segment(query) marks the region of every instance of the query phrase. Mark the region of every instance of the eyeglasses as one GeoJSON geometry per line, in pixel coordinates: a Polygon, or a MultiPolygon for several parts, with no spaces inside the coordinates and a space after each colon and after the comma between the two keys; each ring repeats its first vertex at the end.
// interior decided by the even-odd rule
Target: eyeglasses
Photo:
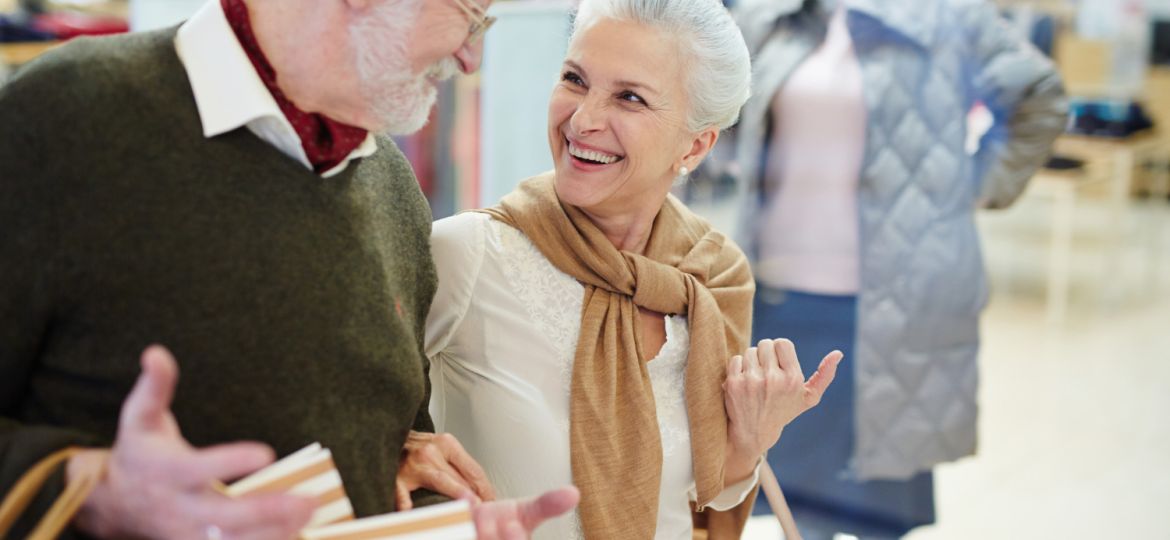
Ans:
{"type": "Polygon", "coordinates": [[[479,4],[477,0],[455,0],[455,2],[471,21],[471,25],[466,43],[470,45],[475,45],[496,21],[496,17],[486,16],[486,10],[479,4]]]}

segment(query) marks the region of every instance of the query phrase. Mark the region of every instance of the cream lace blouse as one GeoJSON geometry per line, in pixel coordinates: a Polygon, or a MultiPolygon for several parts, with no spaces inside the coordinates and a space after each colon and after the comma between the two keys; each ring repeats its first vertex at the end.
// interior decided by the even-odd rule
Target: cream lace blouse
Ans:
{"type": "MultiPolygon", "coordinates": [[[[529,497],[572,482],[569,448],[569,399],[572,368],[579,329],[584,289],[576,280],[554,268],[523,234],[482,214],[466,212],[434,223],[432,249],[439,276],[438,290],[427,321],[426,348],[433,388],[430,410],[438,431],[453,433],[483,467],[502,498],[529,497]]],[[[663,464],[656,539],[689,540],[692,535],[690,505],[695,493],[684,390],[684,372],[690,339],[685,316],[666,318],[667,343],[648,365],[662,440],[663,464]]],[[[539,540],[582,539],[578,517],[574,512],[539,527],[534,537],[539,540]]],[[[710,507],[719,510],[732,508],[747,496],[757,479],[758,475],[725,489],[710,507]]]]}

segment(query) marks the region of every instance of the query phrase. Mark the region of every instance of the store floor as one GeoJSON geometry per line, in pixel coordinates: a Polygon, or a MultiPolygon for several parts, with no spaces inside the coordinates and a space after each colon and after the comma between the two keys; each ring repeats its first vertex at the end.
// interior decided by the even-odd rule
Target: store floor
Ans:
{"type": "MultiPolygon", "coordinates": [[[[1170,204],[1145,202],[1134,206],[1122,235],[1102,240],[1091,205],[1079,214],[1070,305],[1062,324],[1048,322],[1043,298],[1046,254],[1044,203],[1026,201],[1008,214],[980,218],[994,293],[984,318],[978,455],[936,468],[937,524],[912,531],[908,540],[1031,539],[1170,538],[1170,204]],[[1109,251],[1106,246],[1120,238],[1120,249],[1109,251]]],[[[753,518],[744,539],[774,539],[782,537],[773,518],[753,518]]]]}

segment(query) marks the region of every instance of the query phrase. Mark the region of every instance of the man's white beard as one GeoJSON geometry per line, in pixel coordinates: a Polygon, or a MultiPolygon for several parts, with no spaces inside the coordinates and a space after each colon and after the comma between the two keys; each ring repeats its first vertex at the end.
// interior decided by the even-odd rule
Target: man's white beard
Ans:
{"type": "Polygon", "coordinates": [[[417,75],[412,73],[407,51],[417,11],[396,2],[386,2],[376,8],[361,21],[355,23],[351,29],[351,35],[357,50],[357,62],[360,90],[368,104],[375,123],[374,130],[391,135],[406,135],[416,132],[424,126],[437,97],[435,82],[449,78],[460,71],[458,64],[453,57],[448,57],[417,75]]]}
{"type": "Polygon", "coordinates": [[[406,135],[416,132],[426,124],[431,110],[437,98],[437,91],[435,83],[447,80],[459,72],[458,63],[454,58],[448,57],[426,69],[422,75],[407,77],[383,77],[384,81],[370,80],[363,80],[363,86],[370,85],[369,95],[374,114],[380,126],[380,131],[390,135],[406,135]]]}

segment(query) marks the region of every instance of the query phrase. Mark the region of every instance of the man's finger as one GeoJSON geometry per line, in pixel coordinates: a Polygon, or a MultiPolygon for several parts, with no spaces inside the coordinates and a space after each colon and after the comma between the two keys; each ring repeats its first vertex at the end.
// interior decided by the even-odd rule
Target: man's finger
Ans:
{"type": "Polygon", "coordinates": [[[411,498],[409,488],[399,479],[396,483],[396,506],[398,511],[410,510],[413,506],[413,502],[411,498]]]}
{"type": "Polygon", "coordinates": [[[119,428],[135,430],[154,430],[164,427],[166,418],[173,397],[178,375],[177,364],[170,352],[162,346],[152,345],[145,350],[141,357],[142,371],[122,407],[119,428]]]}
{"type": "Polygon", "coordinates": [[[492,511],[497,504],[509,504],[507,503],[490,503],[486,505],[473,505],[473,516],[476,526],[478,540],[496,540],[499,538],[496,512],[492,511]]]}
{"type": "Polygon", "coordinates": [[[258,527],[237,531],[224,531],[223,537],[228,540],[260,540],[283,539],[298,538],[299,529],[290,531],[278,526],[269,526],[267,527],[258,527]]]}
{"type": "Polygon", "coordinates": [[[529,531],[525,531],[524,527],[519,523],[515,521],[508,521],[503,525],[501,533],[501,538],[505,540],[525,540],[530,537],[529,531]]]}
{"type": "Polygon", "coordinates": [[[839,364],[843,358],[843,354],[839,351],[833,351],[826,356],[820,364],[817,370],[809,379],[805,385],[806,389],[819,399],[825,392],[834,379],[839,364]]]}
{"type": "Polygon", "coordinates": [[[575,486],[568,486],[547,492],[537,498],[519,503],[518,511],[521,522],[526,530],[530,532],[546,520],[560,515],[570,510],[576,506],[580,498],[580,494],[575,486]]]}
{"type": "Polygon", "coordinates": [[[284,494],[257,494],[234,499],[213,495],[201,500],[200,508],[192,513],[205,524],[218,526],[230,538],[255,535],[264,530],[282,533],[275,537],[291,538],[306,525],[317,507],[316,499],[284,494]]]}
{"type": "Polygon", "coordinates": [[[226,483],[244,476],[273,463],[275,458],[273,450],[265,445],[253,442],[238,442],[214,446],[196,450],[189,458],[175,464],[174,469],[174,476],[183,485],[192,487],[205,486],[213,480],[220,480],[226,483]]]}
{"type": "Polygon", "coordinates": [[[800,380],[804,380],[803,374],[793,342],[787,339],[779,339],[774,342],[775,353],[777,354],[780,367],[791,376],[797,376],[800,380]]]}

